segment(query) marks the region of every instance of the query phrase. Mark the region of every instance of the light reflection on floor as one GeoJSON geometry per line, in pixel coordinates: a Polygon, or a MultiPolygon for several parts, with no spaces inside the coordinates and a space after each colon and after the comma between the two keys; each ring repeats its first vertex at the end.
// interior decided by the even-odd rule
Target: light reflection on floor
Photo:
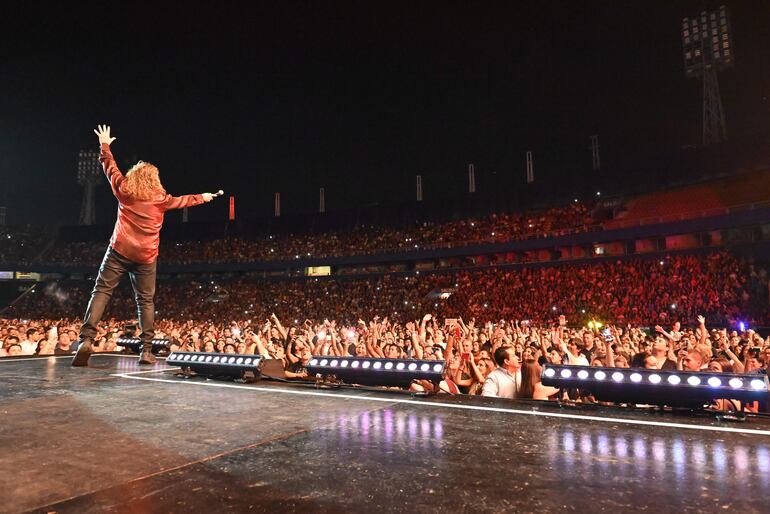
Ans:
{"type": "Polygon", "coordinates": [[[437,450],[441,449],[444,442],[443,436],[444,432],[441,416],[428,412],[405,412],[390,408],[385,408],[362,412],[352,409],[350,413],[338,414],[333,418],[321,416],[321,422],[335,424],[338,441],[347,445],[367,446],[371,444],[381,445],[385,451],[404,448],[404,449],[437,450]]]}
{"type": "Polygon", "coordinates": [[[612,473],[614,480],[643,480],[647,478],[663,479],[671,482],[672,486],[689,484],[688,489],[692,488],[693,481],[700,486],[712,488],[728,483],[732,484],[739,483],[746,494],[755,494],[757,486],[770,487],[770,442],[761,439],[726,441],[720,440],[709,442],[689,434],[669,433],[654,435],[615,433],[610,429],[593,428],[588,430],[575,430],[571,428],[556,426],[548,438],[545,457],[549,466],[568,477],[582,474],[589,476],[598,473],[612,473]],[[747,483],[749,477],[756,476],[755,470],[761,471],[761,484],[747,483]]]}

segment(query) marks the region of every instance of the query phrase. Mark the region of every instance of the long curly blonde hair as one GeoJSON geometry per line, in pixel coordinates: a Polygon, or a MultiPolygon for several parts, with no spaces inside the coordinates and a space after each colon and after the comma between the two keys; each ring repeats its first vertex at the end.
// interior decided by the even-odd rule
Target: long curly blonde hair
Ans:
{"type": "Polygon", "coordinates": [[[159,177],[159,171],[157,167],[147,162],[139,161],[126,173],[125,178],[120,187],[121,191],[127,196],[142,201],[147,201],[155,199],[160,195],[165,195],[166,192],[161,183],[159,177]]]}

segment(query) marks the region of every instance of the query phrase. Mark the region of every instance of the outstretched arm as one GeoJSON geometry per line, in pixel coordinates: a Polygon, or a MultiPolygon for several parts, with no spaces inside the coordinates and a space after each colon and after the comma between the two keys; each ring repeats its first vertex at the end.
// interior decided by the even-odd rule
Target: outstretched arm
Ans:
{"type": "Polygon", "coordinates": [[[699,323],[699,340],[700,344],[706,344],[707,338],[708,338],[708,334],[705,323],[705,317],[701,315],[697,315],[697,319],[699,323]]]}
{"type": "MultiPolygon", "coordinates": [[[[120,185],[124,179],[122,172],[118,168],[110,148],[111,143],[117,138],[111,136],[111,127],[106,125],[99,125],[94,131],[98,138],[101,148],[100,160],[105,174],[110,183],[114,195],[119,198],[120,192],[120,185]]],[[[167,195],[165,202],[165,210],[178,209],[209,202],[217,195],[210,193],[205,193],[194,195],[185,195],[178,197],[167,195]]]]}
{"type": "Polygon", "coordinates": [[[211,193],[203,193],[201,194],[185,195],[177,197],[171,195],[167,195],[164,206],[165,210],[179,209],[198,205],[209,202],[216,196],[211,193]]]}
{"type": "Polygon", "coordinates": [[[98,138],[101,149],[99,160],[103,167],[103,170],[110,184],[114,195],[118,198],[120,183],[124,180],[124,176],[118,168],[110,148],[110,144],[117,138],[110,136],[110,126],[100,125],[94,131],[98,138]]]}

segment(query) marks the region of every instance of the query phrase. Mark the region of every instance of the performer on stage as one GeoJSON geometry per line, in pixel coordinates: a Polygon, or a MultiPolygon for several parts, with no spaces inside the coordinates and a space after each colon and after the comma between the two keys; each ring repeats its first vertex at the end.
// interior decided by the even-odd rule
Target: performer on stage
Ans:
{"type": "Polygon", "coordinates": [[[87,366],[99,322],[116,286],[127,272],[136,298],[141,338],[140,364],[154,364],[155,358],[151,352],[154,335],[154,301],[159,235],[166,211],[198,205],[212,200],[217,194],[207,193],[177,197],[167,194],[160,182],[158,169],[152,164],[140,161],[129,170],[125,176],[118,169],[109,146],[116,138],[110,136],[110,127],[100,125],[95,131],[101,147],[100,161],[113,192],[118,201],[118,215],[110,242],[102,262],[80,331],[80,344],[72,362],[72,366],[87,366]]]}

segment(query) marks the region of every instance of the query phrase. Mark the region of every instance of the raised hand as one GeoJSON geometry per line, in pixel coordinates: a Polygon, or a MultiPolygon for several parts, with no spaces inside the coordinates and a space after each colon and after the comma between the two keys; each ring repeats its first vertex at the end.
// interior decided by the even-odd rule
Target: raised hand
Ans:
{"type": "Polygon", "coordinates": [[[104,125],[98,125],[97,129],[94,130],[94,132],[97,136],[100,144],[105,144],[110,145],[116,138],[110,136],[110,126],[104,125]]]}

